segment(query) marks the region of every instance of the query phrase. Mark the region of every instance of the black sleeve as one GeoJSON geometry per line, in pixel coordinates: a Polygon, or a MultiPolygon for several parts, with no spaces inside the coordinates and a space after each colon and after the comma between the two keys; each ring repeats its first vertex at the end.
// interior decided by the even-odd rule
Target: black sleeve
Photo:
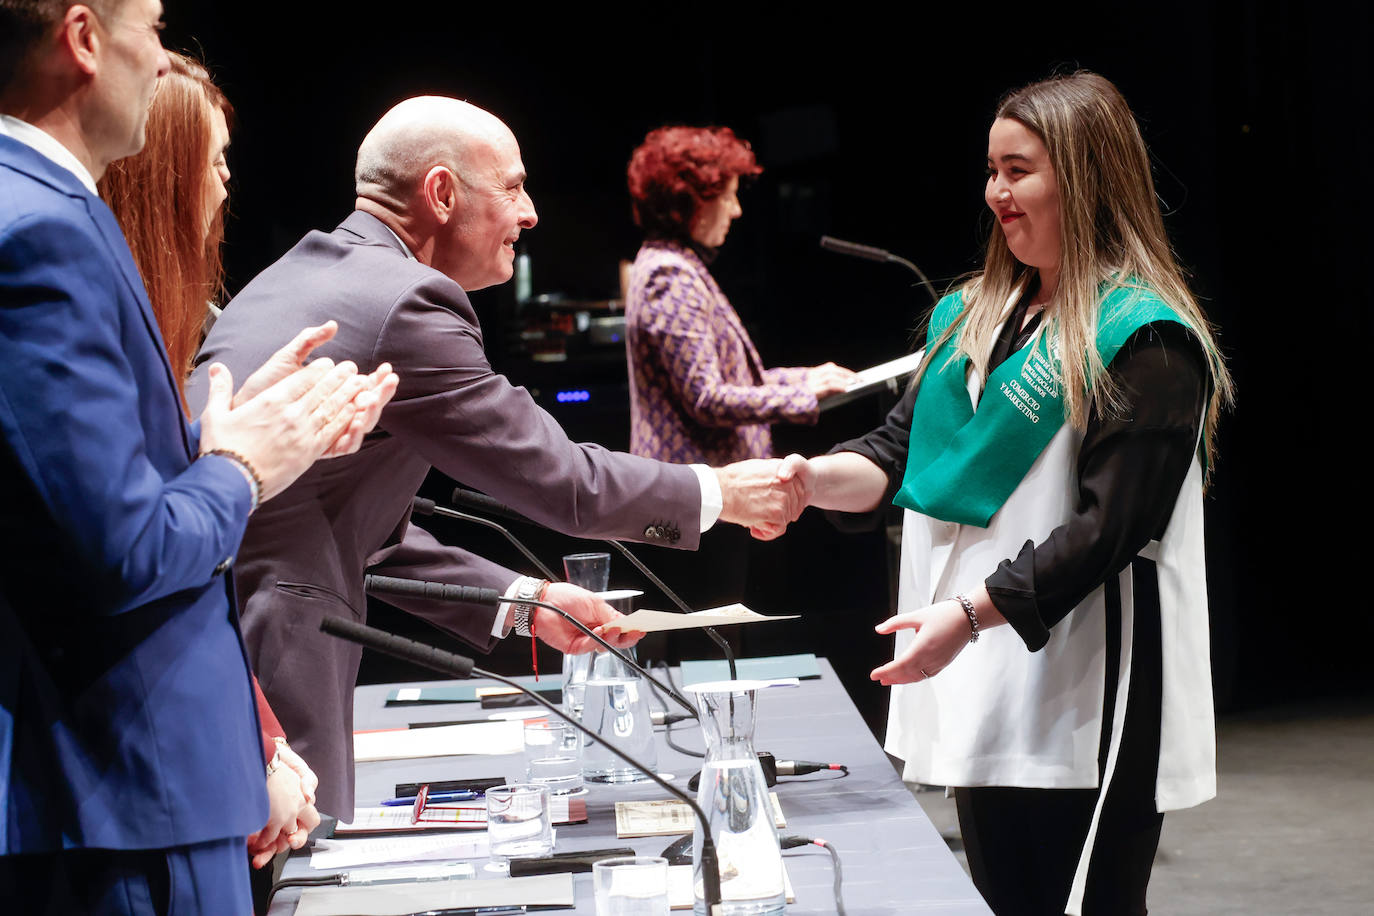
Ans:
{"type": "Polygon", "coordinates": [[[1079,498],[1073,516],[1038,545],[1028,540],[1017,557],[1003,561],[985,583],[991,600],[1033,652],[1048,642],[1049,629],[1065,617],[1088,593],[1124,568],[1147,542],[1163,534],[1192,460],[1209,391],[1209,374],[1204,352],[1196,337],[1175,321],[1143,326],[1127,341],[1108,368],[1121,390],[1122,409],[1111,412],[1092,406],[1078,458],[1079,498]]]}
{"type": "Polygon", "coordinates": [[[874,528],[892,502],[904,478],[916,392],[916,386],[909,386],[906,394],[888,414],[883,425],[863,436],[837,444],[827,453],[852,452],[865,456],[887,475],[887,486],[875,509],[861,513],[851,513],[834,510],[825,510],[826,518],[841,531],[854,532],[874,528]]]}

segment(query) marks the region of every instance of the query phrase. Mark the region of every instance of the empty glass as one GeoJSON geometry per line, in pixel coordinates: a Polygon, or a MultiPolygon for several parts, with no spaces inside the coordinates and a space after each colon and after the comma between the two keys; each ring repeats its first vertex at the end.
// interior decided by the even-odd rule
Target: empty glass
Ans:
{"type": "Polygon", "coordinates": [[[608,588],[610,555],[604,552],[592,552],[568,555],[563,557],[566,581],[593,592],[602,592],[608,588]]]}
{"type": "MultiPolygon", "coordinates": [[[[608,588],[610,555],[603,552],[569,554],[563,558],[566,581],[593,592],[603,592],[608,588]]],[[[593,653],[565,654],[563,658],[563,705],[566,712],[580,721],[584,702],[585,684],[591,665],[593,653]]]]}
{"type": "Polygon", "coordinates": [[[597,916],[669,916],[667,859],[661,857],[645,856],[627,856],[605,859],[594,863],[592,868],[597,916]]]}
{"type": "Polygon", "coordinates": [[[549,855],[554,847],[548,787],[534,784],[514,784],[491,788],[486,791],[486,799],[490,861],[485,869],[492,871],[508,872],[510,857],[537,857],[549,855]]]}
{"type": "Polygon", "coordinates": [[[524,745],[527,780],[532,784],[548,786],[551,795],[571,795],[584,793],[580,754],[582,734],[565,722],[552,721],[527,723],[524,727],[524,745]]]}
{"type": "Polygon", "coordinates": [[[592,665],[594,651],[580,654],[563,654],[563,681],[562,694],[564,711],[580,722],[585,701],[586,681],[592,665]]]}

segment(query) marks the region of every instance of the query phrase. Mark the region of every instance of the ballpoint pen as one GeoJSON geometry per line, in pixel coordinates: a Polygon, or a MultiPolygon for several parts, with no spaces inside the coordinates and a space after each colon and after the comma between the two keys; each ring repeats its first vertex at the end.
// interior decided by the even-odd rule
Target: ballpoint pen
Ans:
{"type": "MultiPolygon", "coordinates": [[[[469,790],[429,794],[426,801],[431,804],[471,800],[484,797],[484,792],[469,790]]],[[[414,805],[417,796],[404,796],[385,799],[379,803],[383,806],[399,806],[414,805]]]]}

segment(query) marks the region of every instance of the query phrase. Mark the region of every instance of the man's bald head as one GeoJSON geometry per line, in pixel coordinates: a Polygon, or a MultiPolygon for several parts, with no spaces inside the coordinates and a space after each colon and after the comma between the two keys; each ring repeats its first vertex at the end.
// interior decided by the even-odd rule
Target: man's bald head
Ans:
{"type": "Polygon", "coordinates": [[[360,144],[355,171],[357,197],[373,200],[393,210],[405,211],[428,171],[437,166],[444,166],[455,172],[465,183],[469,183],[474,159],[512,136],[509,130],[499,119],[482,109],[463,101],[445,97],[423,96],[405,100],[387,111],[360,144]]]}
{"type": "Polygon", "coordinates": [[[515,243],[522,231],[534,227],[538,217],[524,186],[526,173],[514,135],[498,118],[466,102],[440,97],[417,97],[401,102],[385,114],[360,145],[355,173],[357,208],[383,221],[418,260],[442,272],[469,291],[507,281],[512,274],[515,243]]]}

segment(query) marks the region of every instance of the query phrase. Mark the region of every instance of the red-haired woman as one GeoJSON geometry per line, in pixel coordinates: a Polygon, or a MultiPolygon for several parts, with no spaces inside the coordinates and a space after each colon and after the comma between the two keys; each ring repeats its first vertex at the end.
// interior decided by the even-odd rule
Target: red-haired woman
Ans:
{"type": "MultiPolygon", "coordinates": [[[[714,466],[772,455],[771,422],[815,423],[820,398],[845,390],[854,374],[832,363],[814,367],[765,369],[743,323],[708,270],[740,209],[739,181],[762,172],[749,145],[728,128],[663,127],[650,132],[632,155],[627,172],[634,217],[646,236],[628,277],[626,314],[631,396],[631,452],[654,459],[714,466]]],[[[746,581],[749,542],[742,529],[709,531],[696,555],[662,558],[665,573],[693,606],[706,607],[742,600],[746,581]]],[[[655,653],[653,638],[641,644],[641,651],[655,653]]]]}
{"type": "Polygon", "coordinates": [[[845,390],[854,374],[831,363],[814,367],[765,369],[744,326],[707,268],[741,210],[737,194],[740,179],[761,173],[751,148],[728,128],[665,127],[650,132],[633,154],[627,172],[635,220],[647,235],[631,270],[627,293],[627,349],[631,371],[632,453],[663,460],[719,466],[742,459],[769,457],[772,453],[770,422],[815,423],[820,398],[845,390]]]}
{"type": "MultiPolygon", "coordinates": [[[[225,157],[232,109],[201,63],[170,51],[171,71],[160,81],[147,121],[145,146],[138,155],[111,163],[98,185],[102,196],[114,211],[141,273],[176,376],[185,411],[184,384],[214,300],[221,295],[223,275],[219,248],[223,237],[223,211],[229,174],[225,157]]],[[[254,866],[261,868],[277,852],[300,847],[320,818],[313,806],[317,777],[286,742],[282,728],[253,679],[263,733],[270,810],[268,823],[248,840],[254,866]]]]}

